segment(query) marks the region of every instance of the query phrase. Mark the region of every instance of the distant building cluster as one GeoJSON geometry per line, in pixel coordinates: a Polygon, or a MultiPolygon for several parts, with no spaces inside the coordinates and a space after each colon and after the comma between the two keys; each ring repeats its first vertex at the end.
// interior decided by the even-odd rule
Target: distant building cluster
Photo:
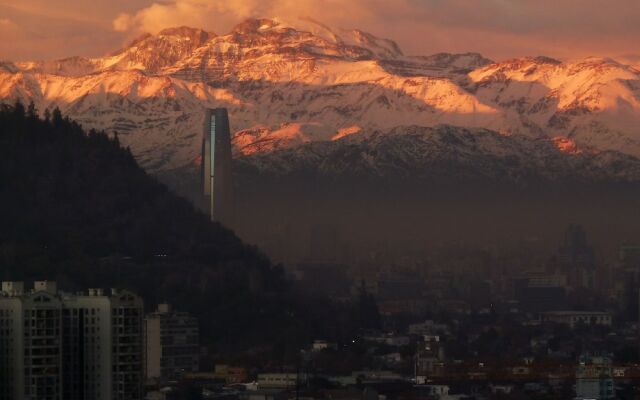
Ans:
{"type": "MultiPolygon", "coordinates": [[[[640,393],[640,328],[639,313],[640,246],[626,244],[620,247],[618,263],[610,266],[598,259],[582,228],[571,225],[550,259],[540,250],[524,248],[518,256],[495,257],[488,251],[453,247],[414,265],[394,265],[397,258],[381,247],[371,257],[354,264],[324,256],[340,245],[335,229],[325,227],[314,230],[308,259],[290,266],[288,272],[305,293],[325,293],[338,304],[353,306],[356,327],[336,335],[329,330],[324,337],[285,349],[278,356],[267,346],[242,351],[209,353],[201,344],[197,318],[163,303],[145,311],[142,298],[126,290],[89,289],[75,294],[59,291],[55,282],[39,281],[27,290],[22,282],[3,282],[0,293],[0,400],[49,399],[180,400],[190,398],[237,400],[341,399],[345,400],[380,399],[481,399],[498,398],[601,399],[632,398],[629,394],[640,393]],[[371,322],[362,317],[370,311],[375,308],[371,322]]],[[[326,324],[335,323],[330,316],[324,316],[326,324]]]]}

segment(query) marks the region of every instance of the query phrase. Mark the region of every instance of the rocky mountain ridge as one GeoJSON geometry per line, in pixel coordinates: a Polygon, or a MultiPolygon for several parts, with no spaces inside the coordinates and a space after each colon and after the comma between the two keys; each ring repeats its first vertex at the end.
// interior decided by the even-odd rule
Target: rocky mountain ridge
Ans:
{"type": "MultiPolygon", "coordinates": [[[[542,56],[494,62],[474,53],[406,57],[396,43],[358,30],[338,30],[307,19],[292,23],[273,19],[251,19],[240,24],[225,36],[188,27],[166,29],[155,35],[144,35],[110,56],[98,58],[74,57],[51,62],[0,62],[0,100],[34,102],[39,110],[56,107],[85,126],[118,133],[121,141],[130,147],[138,160],[150,172],[160,172],[193,165],[199,154],[203,110],[208,107],[228,107],[234,131],[234,150],[237,157],[248,157],[255,167],[282,162],[281,151],[297,152],[298,147],[321,141],[316,147],[329,148],[345,145],[381,146],[383,136],[390,134],[394,149],[402,143],[406,148],[401,154],[418,149],[426,155],[436,150],[441,140],[440,128],[426,129],[443,125],[459,127],[459,136],[480,135],[480,142],[497,132],[508,143],[511,137],[549,145],[527,147],[520,157],[542,160],[558,140],[597,155],[591,159],[640,157],[640,72],[633,67],[610,59],[596,58],[564,62],[542,56]],[[264,162],[272,153],[274,162],[264,162]]],[[[406,171],[419,169],[421,162],[406,171]]],[[[451,145],[442,151],[453,152],[451,145]]],[[[545,168],[544,162],[534,167],[545,168]]]]}
{"type": "Polygon", "coordinates": [[[515,187],[524,187],[534,183],[568,184],[597,183],[626,184],[640,182],[640,162],[637,158],[614,151],[601,151],[591,148],[579,148],[574,141],[564,138],[531,138],[520,135],[507,136],[485,129],[470,129],[440,125],[435,127],[408,126],[373,132],[369,134],[359,133],[335,140],[314,142],[292,148],[241,158],[237,162],[238,171],[248,176],[257,176],[261,179],[281,180],[298,178],[339,182],[363,182],[413,183],[448,184],[497,182],[515,187]]]}

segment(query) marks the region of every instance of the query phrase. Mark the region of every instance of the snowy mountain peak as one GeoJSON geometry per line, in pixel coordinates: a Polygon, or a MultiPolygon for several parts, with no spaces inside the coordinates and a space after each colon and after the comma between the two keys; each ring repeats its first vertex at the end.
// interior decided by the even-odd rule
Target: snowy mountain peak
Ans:
{"type": "Polygon", "coordinates": [[[115,53],[110,57],[95,60],[96,64],[100,70],[111,69],[119,70],[138,69],[151,73],[159,73],[163,68],[171,66],[183,59],[192,55],[195,50],[203,46],[207,41],[216,35],[199,29],[182,26],[163,30],[156,35],[145,34],[120,51],[115,53]]]}
{"type": "MultiPolygon", "coordinates": [[[[610,59],[594,58],[564,62],[545,57],[528,57],[496,62],[475,53],[457,54],[443,53],[427,56],[405,56],[395,42],[356,29],[348,30],[330,27],[309,18],[286,21],[276,18],[246,20],[223,36],[190,27],[168,28],[154,35],[144,35],[117,52],[102,58],[75,57],[51,61],[0,63],[0,98],[9,102],[34,100],[39,110],[56,107],[87,127],[120,133],[120,139],[151,172],[190,166],[199,153],[202,113],[205,108],[227,107],[232,117],[235,153],[238,157],[263,155],[320,142],[356,145],[377,131],[382,136],[393,135],[397,126],[435,127],[445,125],[468,129],[464,135],[447,136],[446,129],[436,130],[440,144],[452,139],[461,146],[487,129],[503,136],[486,136],[497,141],[510,136],[541,140],[560,155],[584,154],[591,148],[617,151],[640,157],[640,73],[636,69],[610,59]]],[[[409,149],[409,142],[424,135],[400,135],[409,149]]]]}
{"type": "MultiPolygon", "coordinates": [[[[321,47],[325,46],[348,47],[367,50],[368,54],[360,52],[359,57],[367,56],[380,59],[397,58],[403,55],[399,46],[392,40],[379,38],[372,34],[356,29],[351,30],[331,28],[309,17],[303,17],[292,21],[277,18],[271,19],[249,19],[239,24],[231,30],[232,35],[248,36],[257,35],[274,39],[285,36],[289,39],[299,40],[301,44],[310,41],[313,45],[321,47]]],[[[354,49],[344,54],[350,56],[354,53],[354,49]]]]}
{"type": "Polygon", "coordinates": [[[214,33],[208,32],[200,29],[184,26],[174,27],[164,29],[155,35],[148,33],[144,33],[131,41],[123,48],[111,53],[106,57],[116,57],[130,51],[136,51],[141,48],[148,47],[158,47],[158,51],[162,47],[177,45],[182,42],[191,42],[194,49],[203,45],[208,40],[216,36],[214,33]]]}
{"type": "Polygon", "coordinates": [[[209,38],[217,36],[213,33],[204,31],[205,30],[184,26],[179,27],[167,28],[159,32],[158,36],[170,36],[183,38],[193,41],[200,45],[206,42],[209,38]]]}
{"type": "Polygon", "coordinates": [[[274,19],[270,19],[264,18],[257,19],[248,19],[238,24],[231,30],[230,34],[243,35],[257,34],[261,34],[271,30],[275,28],[283,28],[283,26],[278,20],[274,19]]]}

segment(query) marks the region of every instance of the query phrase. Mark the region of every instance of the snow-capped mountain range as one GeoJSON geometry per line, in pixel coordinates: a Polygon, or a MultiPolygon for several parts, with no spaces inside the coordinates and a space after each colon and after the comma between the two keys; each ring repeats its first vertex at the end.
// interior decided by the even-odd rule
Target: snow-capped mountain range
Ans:
{"type": "Polygon", "coordinates": [[[250,176],[258,175],[279,179],[314,178],[314,182],[325,180],[340,182],[374,182],[380,178],[399,184],[420,182],[440,185],[466,183],[497,183],[515,186],[527,186],[533,183],[547,183],[551,182],[567,184],[636,182],[640,176],[640,163],[637,158],[614,151],[600,151],[592,149],[578,149],[574,142],[563,138],[531,138],[524,136],[507,136],[485,129],[471,129],[441,125],[434,127],[402,126],[386,131],[375,131],[369,134],[352,135],[336,141],[318,141],[287,149],[240,158],[236,161],[238,172],[250,176]]]}
{"type": "Polygon", "coordinates": [[[383,174],[414,173],[421,175],[437,161],[457,157],[461,163],[480,163],[485,167],[503,165],[499,176],[518,176],[528,169],[549,170],[540,174],[640,180],[640,106],[640,71],[613,59],[594,58],[565,62],[543,57],[524,58],[495,62],[473,53],[406,56],[395,42],[357,30],[337,30],[307,18],[289,23],[275,19],[253,19],[241,23],[225,36],[186,27],[167,29],[156,35],[144,35],[117,52],[102,58],[74,57],[60,60],[29,62],[0,62],[0,100],[8,102],[33,100],[40,111],[56,107],[86,127],[118,132],[121,142],[129,146],[144,167],[155,173],[198,164],[204,108],[228,107],[232,120],[234,151],[244,167],[250,165],[259,172],[281,174],[311,162],[326,171],[343,166],[383,174]],[[518,163],[495,164],[496,159],[509,160],[515,157],[518,163]]]}

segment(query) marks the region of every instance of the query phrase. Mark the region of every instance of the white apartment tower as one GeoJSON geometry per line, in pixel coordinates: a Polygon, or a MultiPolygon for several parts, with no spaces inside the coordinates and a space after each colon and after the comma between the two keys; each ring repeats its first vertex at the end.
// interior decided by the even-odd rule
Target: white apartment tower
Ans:
{"type": "Polygon", "coordinates": [[[143,304],[141,299],[130,292],[113,290],[108,296],[100,289],[89,289],[87,293],[69,294],[58,291],[54,282],[35,282],[33,290],[25,292],[22,282],[3,282],[0,294],[0,400],[40,399],[45,400],[82,400],[86,399],[107,400],[142,399],[142,326],[143,304]]]}

